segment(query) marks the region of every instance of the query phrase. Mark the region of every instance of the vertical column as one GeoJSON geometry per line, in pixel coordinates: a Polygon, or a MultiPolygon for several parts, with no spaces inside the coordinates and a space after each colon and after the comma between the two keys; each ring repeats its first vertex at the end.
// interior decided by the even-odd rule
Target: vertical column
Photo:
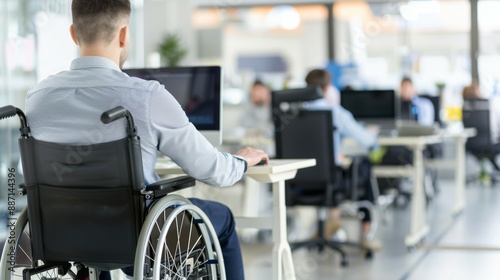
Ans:
{"type": "Polygon", "coordinates": [[[331,62],[335,60],[335,22],[333,10],[334,8],[334,3],[328,3],[330,4],[326,4],[327,10],[328,8],[327,26],[328,50],[328,58],[331,62]]]}
{"type": "Polygon", "coordinates": [[[472,80],[479,83],[478,59],[479,53],[479,38],[478,15],[478,0],[470,0],[471,10],[470,8],[471,14],[471,19],[470,42],[470,46],[471,68],[471,72],[472,80]]]}

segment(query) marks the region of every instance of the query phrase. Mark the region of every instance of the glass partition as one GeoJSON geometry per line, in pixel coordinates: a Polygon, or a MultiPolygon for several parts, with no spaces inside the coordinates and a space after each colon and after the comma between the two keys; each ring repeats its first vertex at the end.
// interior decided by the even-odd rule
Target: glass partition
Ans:
{"type": "MultiPolygon", "coordinates": [[[[68,69],[72,60],[78,56],[78,50],[72,41],[69,34],[69,27],[71,23],[71,0],[1,0],[0,5],[0,106],[13,105],[24,110],[24,101],[28,90],[38,82],[49,76],[68,69]]],[[[7,211],[6,201],[7,191],[5,187],[7,183],[8,168],[16,168],[16,183],[22,183],[22,176],[18,167],[19,161],[19,153],[17,145],[19,122],[15,117],[8,120],[0,120],[0,187],[0,218],[7,211]]],[[[127,63],[131,67],[143,67],[143,49],[142,22],[143,0],[132,0],[133,10],[130,29],[132,39],[127,63]]],[[[23,200],[19,200],[17,210],[21,210],[23,200]]]]}
{"type": "Polygon", "coordinates": [[[479,36],[479,47],[480,51],[479,56],[478,63],[481,86],[481,92],[485,97],[500,96],[500,72],[498,69],[498,65],[500,65],[500,54],[499,50],[500,42],[500,25],[498,19],[498,12],[500,9],[500,1],[486,0],[482,0],[478,2],[478,14],[479,36]]]}

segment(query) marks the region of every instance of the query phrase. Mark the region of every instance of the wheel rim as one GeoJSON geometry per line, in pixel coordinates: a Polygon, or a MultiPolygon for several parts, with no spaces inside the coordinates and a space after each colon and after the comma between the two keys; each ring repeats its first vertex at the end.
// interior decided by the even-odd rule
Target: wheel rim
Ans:
{"type": "MultiPolygon", "coordinates": [[[[186,199],[180,196],[174,195],[169,195],[156,202],[150,210],[143,227],[136,252],[134,279],[160,279],[164,280],[183,279],[225,279],[224,263],[222,258],[217,257],[222,255],[215,231],[210,223],[202,222],[208,221],[208,217],[197,207],[193,205],[186,199]],[[172,233],[167,236],[168,229],[173,225],[173,231],[179,230],[184,239],[181,243],[192,244],[203,244],[201,247],[191,246],[191,250],[184,252],[179,259],[184,259],[175,266],[175,261],[172,255],[175,255],[175,246],[168,245],[172,237],[172,233]],[[193,278],[185,278],[189,273],[199,268],[198,274],[206,273],[205,277],[193,278]],[[182,220],[190,222],[193,228],[188,227],[182,230],[180,227],[176,227],[175,218],[171,217],[177,217],[177,225],[182,224],[182,220]],[[202,263],[205,257],[210,255],[210,261],[202,268],[194,263],[202,263]],[[160,261],[155,262],[155,255],[158,255],[160,250],[162,256],[158,257],[160,261]],[[196,239],[193,238],[193,233],[196,227],[196,239]],[[170,255],[171,261],[169,265],[166,261],[170,255]],[[164,250],[167,246],[174,249],[164,250]],[[198,241],[200,233],[202,237],[200,242],[198,241]],[[213,244],[213,248],[204,244],[213,244]],[[170,275],[165,272],[172,269],[170,275]],[[155,267],[155,263],[157,273],[154,273],[155,267]],[[184,270],[184,274],[178,272],[184,270]],[[183,231],[187,235],[182,235],[183,231]],[[153,233],[156,229],[157,234],[153,233]],[[152,243],[151,240],[157,240],[152,243]]],[[[193,272],[190,277],[196,277],[193,272]]],[[[182,251],[177,248],[177,252],[182,251]]]]}
{"type": "MultiPolygon", "coordinates": [[[[4,250],[3,256],[5,259],[2,264],[6,270],[5,273],[6,280],[14,280],[23,279],[23,270],[26,269],[34,268],[31,250],[30,239],[29,223],[26,217],[25,211],[22,212],[16,223],[16,230],[19,232],[16,236],[13,243],[6,243],[4,250]],[[13,263],[9,262],[12,260],[10,256],[6,256],[5,254],[12,254],[10,247],[15,244],[15,248],[16,248],[14,252],[13,263]]],[[[31,276],[31,279],[48,280],[58,280],[75,279],[69,275],[61,276],[59,274],[57,268],[54,268],[31,276]]],[[[39,263],[38,266],[43,265],[43,263],[39,263]]]]}
{"type": "Polygon", "coordinates": [[[177,207],[171,212],[162,228],[155,252],[154,275],[161,279],[183,280],[186,279],[217,279],[217,270],[215,265],[218,261],[215,256],[211,247],[211,243],[202,232],[201,228],[205,226],[204,220],[200,218],[193,205],[188,204],[177,207]]]}

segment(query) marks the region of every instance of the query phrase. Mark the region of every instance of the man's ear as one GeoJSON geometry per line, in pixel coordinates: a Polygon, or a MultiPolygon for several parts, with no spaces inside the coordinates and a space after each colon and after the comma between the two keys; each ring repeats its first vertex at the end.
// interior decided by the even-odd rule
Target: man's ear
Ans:
{"type": "Polygon", "coordinates": [[[129,32],[128,25],[126,25],[122,27],[119,32],[119,38],[120,48],[125,48],[128,42],[129,38],[129,32]]]}
{"type": "Polygon", "coordinates": [[[79,45],[79,43],[75,33],[73,24],[71,24],[70,29],[70,31],[71,37],[74,42],[78,47],[79,45]]]}

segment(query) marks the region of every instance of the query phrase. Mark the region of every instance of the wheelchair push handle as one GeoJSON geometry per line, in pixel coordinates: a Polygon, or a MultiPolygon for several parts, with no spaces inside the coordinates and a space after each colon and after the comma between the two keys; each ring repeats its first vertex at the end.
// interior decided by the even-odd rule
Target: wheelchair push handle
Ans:
{"type": "Polygon", "coordinates": [[[0,119],[4,119],[12,117],[16,115],[17,113],[17,108],[11,105],[9,105],[0,108],[0,119]]]}
{"type": "Polygon", "coordinates": [[[28,126],[27,122],[26,117],[23,111],[11,105],[6,105],[8,106],[0,107],[0,120],[12,117],[16,115],[18,115],[18,116],[20,120],[21,128],[20,127],[21,136],[25,138],[29,137],[30,129],[28,126]]]}
{"type": "Polygon", "coordinates": [[[123,107],[121,106],[119,106],[112,109],[106,111],[102,114],[100,119],[104,124],[108,124],[114,121],[122,118],[129,114],[127,110],[123,107]]]}
{"type": "Polygon", "coordinates": [[[126,117],[128,126],[127,128],[127,132],[129,136],[136,136],[137,134],[135,126],[132,115],[130,113],[127,109],[121,106],[118,106],[114,108],[106,111],[101,115],[100,119],[104,124],[108,124],[121,118],[126,117]]]}

